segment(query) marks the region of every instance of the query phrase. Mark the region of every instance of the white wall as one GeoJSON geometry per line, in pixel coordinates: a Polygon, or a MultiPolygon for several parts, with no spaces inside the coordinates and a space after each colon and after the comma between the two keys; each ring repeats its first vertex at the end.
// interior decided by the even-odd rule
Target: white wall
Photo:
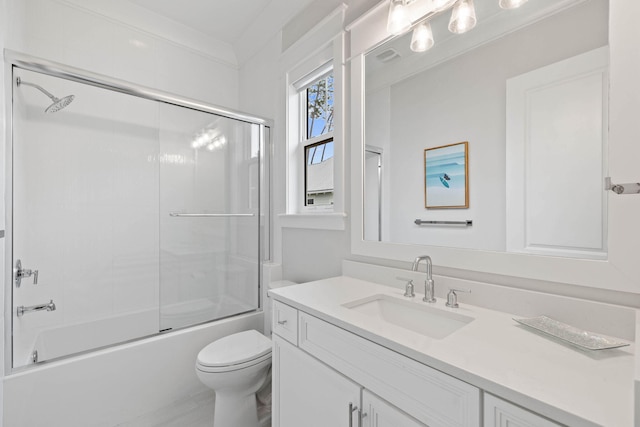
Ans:
{"type": "MultiPolygon", "coordinates": [[[[133,25],[83,7],[81,2],[62,0],[6,0],[8,5],[6,17],[8,33],[6,43],[7,48],[95,72],[188,97],[235,109],[238,104],[238,67],[231,46],[222,46],[212,40],[204,40],[200,43],[188,29],[172,26],[149,12],[135,16],[138,21],[133,25]],[[204,50],[199,44],[213,44],[217,49],[204,50]]],[[[130,20],[133,11],[123,10],[130,20]]]]}

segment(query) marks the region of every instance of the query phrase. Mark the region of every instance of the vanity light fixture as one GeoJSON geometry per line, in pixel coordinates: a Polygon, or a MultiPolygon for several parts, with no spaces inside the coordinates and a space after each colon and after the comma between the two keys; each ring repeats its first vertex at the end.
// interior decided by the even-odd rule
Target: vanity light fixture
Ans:
{"type": "Polygon", "coordinates": [[[414,28],[410,45],[411,50],[415,52],[423,52],[431,48],[434,44],[434,40],[432,31],[430,23],[426,21],[423,21],[414,28]]]}
{"type": "Polygon", "coordinates": [[[500,8],[505,9],[515,9],[521,6],[529,0],[499,0],[499,4],[500,8]]]}
{"type": "Polygon", "coordinates": [[[477,22],[473,0],[460,0],[453,8],[451,18],[448,27],[449,31],[456,34],[462,34],[470,30],[475,26],[477,22]]]}
{"type": "MultiPolygon", "coordinates": [[[[432,17],[451,8],[452,12],[448,26],[449,31],[456,34],[463,34],[474,28],[477,22],[474,0],[431,0],[431,12],[420,22],[414,27],[410,45],[411,50],[415,52],[423,52],[433,47],[434,43],[433,35],[429,21],[432,17]]],[[[401,35],[412,27],[412,20],[407,6],[419,0],[390,0],[390,4],[387,25],[388,32],[393,35],[401,35]]],[[[529,0],[499,0],[498,3],[501,9],[516,9],[524,4],[529,0]]]]}
{"type": "Polygon", "coordinates": [[[408,13],[406,0],[391,0],[390,5],[387,24],[387,29],[390,34],[395,35],[399,35],[410,29],[411,25],[411,20],[408,13]]]}

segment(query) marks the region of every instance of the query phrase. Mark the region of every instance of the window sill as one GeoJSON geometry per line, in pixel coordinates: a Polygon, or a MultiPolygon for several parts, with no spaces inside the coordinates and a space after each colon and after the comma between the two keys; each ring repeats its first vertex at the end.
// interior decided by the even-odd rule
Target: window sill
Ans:
{"type": "Polygon", "coordinates": [[[300,228],[311,229],[334,230],[345,230],[347,214],[342,212],[338,213],[333,212],[331,213],[311,213],[289,214],[279,214],[278,217],[281,227],[286,228],[300,228]]]}

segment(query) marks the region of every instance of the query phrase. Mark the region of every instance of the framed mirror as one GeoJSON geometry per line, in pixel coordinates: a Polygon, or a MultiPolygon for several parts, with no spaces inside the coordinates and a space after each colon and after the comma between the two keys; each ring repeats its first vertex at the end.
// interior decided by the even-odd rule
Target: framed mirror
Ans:
{"type": "Polygon", "coordinates": [[[610,6],[608,0],[535,0],[513,10],[499,9],[497,1],[476,2],[477,26],[461,36],[447,31],[451,12],[415,14],[414,27],[427,15],[435,45],[424,53],[410,50],[412,32],[391,39],[386,32],[386,5],[380,5],[351,26],[352,40],[352,172],[353,254],[407,261],[423,252],[432,255],[435,265],[611,289],[637,291],[635,280],[621,264],[626,258],[618,258],[619,249],[632,245],[611,225],[612,193],[604,190],[604,178],[611,173],[609,119],[617,98],[610,99],[610,55],[630,42],[625,36],[610,40],[610,6]],[[463,209],[429,209],[425,199],[429,187],[433,193],[449,189],[456,178],[440,167],[425,168],[424,150],[468,141],[468,207],[463,209]]]}

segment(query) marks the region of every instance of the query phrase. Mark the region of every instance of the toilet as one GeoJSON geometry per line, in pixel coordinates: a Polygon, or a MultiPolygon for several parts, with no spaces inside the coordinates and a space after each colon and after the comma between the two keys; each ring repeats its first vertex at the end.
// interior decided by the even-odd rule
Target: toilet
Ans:
{"type": "Polygon", "coordinates": [[[249,330],[230,335],[217,340],[204,347],[198,354],[196,364],[196,373],[201,382],[215,391],[215,398],[214,427],[260,427],[257,410],[256,393],[265,382],[271,365],[271,340],[255,330],[249,330]]]}

